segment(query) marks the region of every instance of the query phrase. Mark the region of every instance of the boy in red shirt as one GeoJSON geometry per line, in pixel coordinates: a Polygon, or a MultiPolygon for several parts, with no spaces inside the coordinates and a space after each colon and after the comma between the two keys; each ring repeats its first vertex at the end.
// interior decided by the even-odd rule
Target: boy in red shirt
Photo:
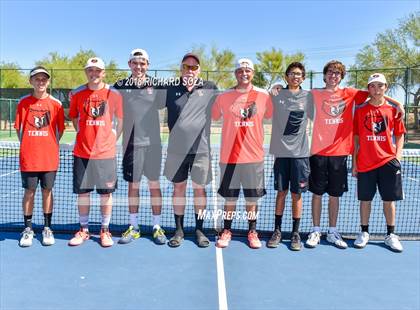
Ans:
{"type": "Polygon", "coordinates": [[[117,90],[103,82],[105,75],[105,64],[99,57],[89,58],[85,67],[85,73],[89,82],[72,91],[70,95],[70,106],[69,115],[77,132],[76,141],[73,152],[74,156],[73,175],[73,192],[78,195],[78,207],[80,224],[81,228],[69,242],[70,246],[77,246],[90,238],[88,227],[90,204],[90,193],[95,187],[100,199],[102,218],[100,238],[102,247],[108,247],[113,245],[112,237],[109,231],[109,225],[112,212],[112,194],[117,186],[116,165],[116,143],[122,131],[122,120],[123,116],[122,97],[117,90]]]}
{"type": "Polygon", "coordinates": [[[41,183],[44,217],[44,228],[42,234],[42,245],[51,245],[55,243],[54,235],[50,227],[53,208],[53,195],[52,190],[59,164],[59,142],[64,130],[64,110],[60,101],[49,95],[47,91],[49,83],[50,75],[44,67],[38,66],[30,71],[30,77],[29,81],[34,89],[33,93],[22,98],[18,103],[16,117],[14,126],[20,141],[20,166],[22,181],[22,185],[25,190],[22,205],[23,207],[25,228],[19,243],[23,247],[31,246],[34,235],[32,227],[32,216],[36,189],[39,181],[41,183]]]}
{"type": "Polygon", "coordinates": [[[377,185],[383,202],[383,209],[387,225],[387,234],[384,242],[391,250],[401,252],[403,248],[397,235],[394,234],[395,224],[395,201],[403,199],[403,195],[401,175],[401,163],[405,129],[403,122],[395,118],[398,112],[396,104],[383,96],[388,86],[384,75],[376,73],[370,76],[368,82],[368,88],[370,99],[356,108],[354,119],[354,144],[353,169],[352,174],[357,177],[357,183],[358,199],[360,200],[361,232],[354,244],[356,248],[364,248],[369,240],[368,224],[371,210],[371,202],[375,195],[377,185]],[[395,137],[395,146],[392,142],[395,137]]]}
{"type": "Polygon", "coordinates": [[[244,193],[249,224],[248,240],[250,248],[260,248],[261,244],[256,229],[257,200],[266,194],[264,183],[264,157],[263,142],[264,136],[263,119],[272,117],[272,104],[270,96],[267,92],[252,85],[252,80],[254,76],[254,70],[253,63],[248,59],[239,59],[235,75],[237,82],[237,86],[218,96],[212,108],[212,117],[215,121],[223,117],[222,138],[220,159],[221,179],[218,193],[225,198],[225,206],[226,216],[224,220],[224,229],[216,245],[222,248],[227,247],[232,236],[231,227],[233,217],[241,187],[244,193]]]}

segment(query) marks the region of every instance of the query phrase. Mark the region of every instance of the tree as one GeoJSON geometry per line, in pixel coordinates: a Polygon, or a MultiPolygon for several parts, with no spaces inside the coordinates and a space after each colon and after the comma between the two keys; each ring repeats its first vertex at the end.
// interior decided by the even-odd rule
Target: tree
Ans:
{"type": "Polygon", "coordinates": [[[260,87],[265,88],[270,88],[274,82],[280,81],[284,81],[284,73],[288,65],[292,62],[296,61],[303,62],[305,57],[303,53],[298,52],[294,54],[284,54],[281,49],[277,49],[273,47],[269,50],[256,53],[258,63],[256,65],[256,73],[254,79],[254,84],[260,87]]]}
{"type": "MultiPolygon", "coordinates": [[[[373,43],[365,46],[356,56],[355,65],[351,66],[349,74],[349,84],[357,87],[367,85],[368,76],[377,70],[372,68],[377,68],[384,73],[387,79],[391,93],[400,87],[404,90],[406,94],[413,96],[414,113],[415,127],[417,130],[419,125],[418,114],[418,108],[420,101],[420,32],[420,12],[410,14],[407,18],[401,20],[397,28],[392,30],[390,29],[378,34],[373,43]],[[401,69],[391,69],[387,70],[387,68],[403,68],[401,69]],[[366,69],[373,69],[366,71],[366,69]]],[[[404,103],[409,104],[409,102],[404,103]]]]}
{"type": "Polygon", "coordinates": [[[30,87],[27,76],[23,72],[19,70],[19,65],[16,63],[10,63],[0,62],[0,88],[25,88],[30,87]]]}
{"type": "MultiPolygon", "coordinates": [[[[97,56],[97,54],[92,50],[86,50],[80,49],[74,56],[70,57],[63,55],[61,55],[57,52],[52,52],[46,57],[41,60],[36,62],[37,65],[41,65],[51,70],[52,80],[52,88],[60,88],[71,89],[86,82],[86,77],[83,68],[89,58],[97,56]]],[[[127,76],[127,72],[117,70],[117,65],[112,59],[106,66],[106,82],[112,84],[119,78],[127,76]]]]}

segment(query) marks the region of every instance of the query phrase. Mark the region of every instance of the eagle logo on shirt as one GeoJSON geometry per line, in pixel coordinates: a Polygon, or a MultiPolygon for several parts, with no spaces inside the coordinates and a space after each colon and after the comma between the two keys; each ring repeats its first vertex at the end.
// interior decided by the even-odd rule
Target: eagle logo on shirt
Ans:
{"type": "Polygon", "coordinates": [[[89,99],[85,102],[84,107],[85,113],[92,118],[95,119],[104,115],[106,111],[107,101],[102,100],[98,101],[92,100],[93,99],[89,99]]]}
{"type": "Polygon", "coordinates": [[[346,107],[346,103],[340,98],[331,98],[328,100],[324,100],[322,104],[322,108],[324,112],[333,117],[337,117],[343,113],[346,107]]]}
{"type": "Polygon", "coordinates": [[[250,102],[252,103],[238,104],[234,104],[231,109],[232,113],[243,121],[245,121],[253,117],[257,114],[257,106],[255,102],[250,102]]]}
{"type": "Polygon", "coordinates": [[[29,118],[29,123],[30,125],[38,130],[46,127],[50,125],[51,116],[50,111],[46,110],[38,110],[30,109],[31,115],[32,113],[32,118],[29,118]]]}
{"type": "Polygon", "coordinates": [[[385,131],[387,127],[387,125],[386,121],[382,115],[366,115],[365,117],[364,124],[365,128],[371,132],[375,134],[379,134],[385,131]]]}

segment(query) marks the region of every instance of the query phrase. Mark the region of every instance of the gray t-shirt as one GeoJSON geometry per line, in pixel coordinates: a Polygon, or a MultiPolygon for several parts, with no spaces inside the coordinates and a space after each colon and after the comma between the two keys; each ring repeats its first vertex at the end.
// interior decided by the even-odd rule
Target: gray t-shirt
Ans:
{"type": "Polygon", "coordinates": [[[313,119],[314,107],[311,92],[301,89],[297,92],[292,92],[287,88],[281,90],[278,95],[272,97],[273,107],[272,130],[270,146],[270,153],[277,157],[282,157],[301,158],[310,156],[310,146],[309,139],[310,123],[309,119],[313,119]]]}

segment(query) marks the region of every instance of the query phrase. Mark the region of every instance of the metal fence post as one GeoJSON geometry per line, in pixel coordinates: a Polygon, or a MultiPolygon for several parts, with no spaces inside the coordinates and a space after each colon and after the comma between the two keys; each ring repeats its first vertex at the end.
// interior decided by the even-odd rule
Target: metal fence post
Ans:
{"type": "Polygon", "coordinates": [[[310,89],[314,88],[313,87],[313,71],[310,71],[310,89]]]}
{"type": "Polygon", "coordinates": [[[9,137],[12,137],[12,111],[11,102],[12,100],[10,99],[8,100],[9,104],[8,103],[9,111],[9,137]]]}

